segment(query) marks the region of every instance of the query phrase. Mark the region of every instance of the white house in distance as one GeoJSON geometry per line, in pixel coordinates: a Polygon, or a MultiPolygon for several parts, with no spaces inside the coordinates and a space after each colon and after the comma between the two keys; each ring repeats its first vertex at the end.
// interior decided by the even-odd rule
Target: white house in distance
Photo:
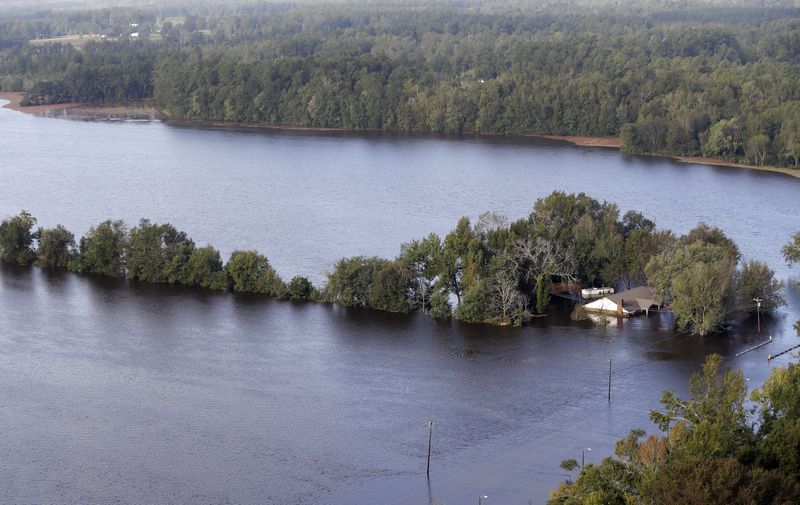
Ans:
{"type": "Polygon", "coordinates": [[[647,314],[651,308],[658,307],[655,297],[655,293],[650,287],[644,286],[633,288],[633,289],[612,294],[599,299],[585,305],[584,308],[587,312],[601,314],[616,315],[622,317],[628,317],[642,312],[647,314]]]}

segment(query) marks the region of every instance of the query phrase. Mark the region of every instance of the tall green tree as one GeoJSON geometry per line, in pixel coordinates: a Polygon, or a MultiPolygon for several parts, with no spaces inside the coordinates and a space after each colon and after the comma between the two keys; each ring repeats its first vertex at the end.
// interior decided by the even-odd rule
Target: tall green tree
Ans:
{"type": "Polygon", "coordinates": [[[735,277],[736,303],[736,310],[745,314],[754,314],[758,309],[754,299],[761,299],[761,310],[767,312],[772,311],[786,304],[785,300],[782,294],[784,283],[776,279],[774,272],[764,263],[753,260],[749,260],[742,264],[735,277]]]}
{"type": "Polygon", "coordinates": [[[244,251],[238,250],[233,252],[226,266],[226,270],[230,281],[231,289],[236,292],[259,293],[277,297],[285,296],[286,289],[285,284],[271,266],[267,258],[252,250],[244,251]]]}
{"type": "Polygon", "coordinates": [[[36,219],[30,214],[23,210],[16,216],[10,217],[4,220],[0,224],[0,260],[7,262],[17,263],[22,265],[31,263],[35,258],[33,246],[35,238],[35,232],[32,230],[36,223],[36,219]]]}
{"type": "Polygon", "coordinates": [[[65,268],[69,266],[75,258],[77,254],[77,249],[75,239],[73,234],[61,225],[58,225],[54,228],[46,229],[40,228],[37,232],[39,239],[36,264],[44,267],[55,268],[65,268]]]}
{"type": "Polygon", "coordinates": [[[108,220],[92,228],[80,239],[78,259],[70,265],[78,272],[118,277],[125,275],[125,253],[127,241],[127,230],[123,220],[108,220]]]}

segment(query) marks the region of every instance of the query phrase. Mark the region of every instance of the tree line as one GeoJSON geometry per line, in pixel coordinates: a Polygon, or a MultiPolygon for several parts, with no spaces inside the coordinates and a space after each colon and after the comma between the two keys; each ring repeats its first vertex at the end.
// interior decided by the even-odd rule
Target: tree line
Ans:
{"type": "Polygon", "coordinates": [[[229,290],[234,292],[257,293],[294,300],[312,300],[318,298],[318,292],[309,280],[298,276],[286,284],[272,267],[266,257],[253,250],[237,250],[232,253],[227,263],[223,263],[219,251],[212,246],[199,247],[187,235],[169,224],[156,224],[144,219],[129,230],[122,220],[108,220],[92,227],[77,243],[74,234],[60,225],[53,228],[34,228],[37,220],[23,210],[19,215],[11,217],[0,223],[0,260],[24,265],[33,263],[45,268],[65,268],[73,272],[127,278],[143,282],[179,284],[217,290],[229,290]]]}
{"type": "MultiPolygon", "coordinates": [[[[587,464],[574,482],[566,482],[551,492],[548,505],[575,505],[593,503],[608,505],[652,504],[723,505],[735,504],[780,505],[800,502],[800,400],[800,365],[793,363],[784,368],[774,368],[760,389],[753,390],[750,397],[742,371],[722,370],[722,357],[712,354],[701,370],[690,379],[688,399],[669,391],[664,392],[661,401],[662,409],[651,412],[651,417],[663,434],[646,436],[645,430],[635,429],[625,438],[617,441],[614,456],[605,458],[598,464],[587,464]]],[[[579,468],[577,461],[570,459],[562,462],[561,468],[571,472],[579,468]]]]}
{"type": "MultiPolygon", "coordinates": [[[[718,331],[736,319],[749,317],[757,310],[752,298],[762,298],[762,310],[768,312],[783,305],[782,284],[767,265],[754,259],[742,260],[737,245],[720,230],[701,223],[683,237],[657,228],[654,222],[634,210],[621,215],[615,204],[598,201],[586,195],[557,192],[536,201],[529,216],[510,223],[500,214],[485,213],[473,224],[467,216],[460,219],[455,228],[442,237],[435,233],[404,244],[394,259],[359,256],[340,259],[327,275],[325,284],[317,289],[306,277],[296,276],[286,283],[272,267],[267,258],[256,251],[234,251],[226,264],[213,246],[199,247],[184,233],[167,224],[156,224],[144,219],[128,230],[124,222],[109,220],[91,228],[79,241],[65,227],[35,228],[36,220],[25,211],[0,223],[0,261],[68,269],[80,273],[121,276],[145,282],[165,282],[212,289],[266,294],[273,297],[330,302],[347,307],[358,307],[405,313],[420,309],[434,318],[453,318],[466,322],[516,326],[548,310],[552,291],[575,290],[577,285],[611,285],[624,289],[643,284],[652,286],[660,302],[672,307],[678,326],[702,335],[718,331]]],[[[800,256],[800,233],[782,250],[788,262],[796,262],[800,256]]]]}
{"type": "Polygon", "coordinates": [[[800,165],[800,8],[690,7],[652,3],[645,9],[584,9],[568,15],[553,6],[525,9],[526,2],[422,5],[410,2],[393,5],[268,5],[237,12],[236,8],[190,15],[180,24],[150,22],[152,32],[135,41],[128,39],[87,44],[81,52],[69,46],[18,46],[0,51],[0,86],[27,89],[30,104],[63,101],[110,102],[155,97],[158,107],[171,118],[408,132],[533,134],[620,136],[625,150],[653,154],[707,156],[754,164],[800,165]]]}

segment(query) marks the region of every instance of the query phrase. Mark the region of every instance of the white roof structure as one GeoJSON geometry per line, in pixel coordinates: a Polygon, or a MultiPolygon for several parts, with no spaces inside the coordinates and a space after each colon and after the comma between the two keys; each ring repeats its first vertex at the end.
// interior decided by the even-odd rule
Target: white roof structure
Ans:
{"type": "Polygon", "coordinates": [[[642,311],[646,312],[653,306],[658,306],[655,297],[654,291],[645,285],[604,297],[585,305],[584,309],[590,312],[594,312],[623,315],[621,316],[628,316],[642,311]]]}

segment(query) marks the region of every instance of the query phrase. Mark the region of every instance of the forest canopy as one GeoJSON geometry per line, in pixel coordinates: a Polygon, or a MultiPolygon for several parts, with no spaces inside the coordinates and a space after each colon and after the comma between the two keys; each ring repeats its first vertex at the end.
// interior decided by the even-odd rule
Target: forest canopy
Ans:
{"type": "Polygon", "coordinates": [[[621,137],[624,150],[655,154],[705,156],[755,164],[800,165],[800,9],[791,1],[764,2],[757,8],[746,2],[661,2],[599,2],[565,1],[540,2],[351,3],[347,2],[202,6],[188,3],[153,11],[130,8],[48,12],[0,18],[0,89],[28,91],[28,103],[136,101],[151,97],[168,118],[410,132],[588,135],[621,137]],[[56,37],[89,33],[96,36],[77,44],[56,37]]]}

